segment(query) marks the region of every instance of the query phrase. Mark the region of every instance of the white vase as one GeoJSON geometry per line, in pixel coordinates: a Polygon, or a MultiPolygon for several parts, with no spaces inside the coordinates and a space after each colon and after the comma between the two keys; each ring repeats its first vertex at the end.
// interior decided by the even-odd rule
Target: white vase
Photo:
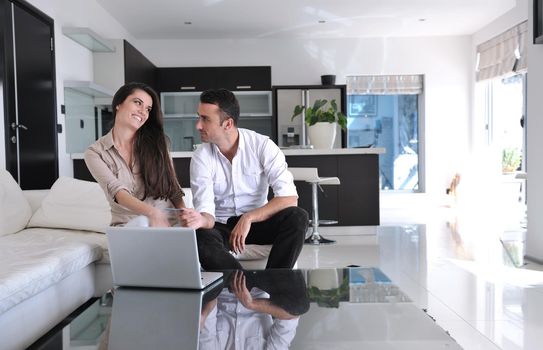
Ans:
{"type": "Polygon", "coordinates": [[[324,149],[332,149],[334,145],[337,130],[336,123],[322,122],[317,122],[317,123],[307,128],[309,140],[309,143],[315,147],[313,148],[324,149]]]}

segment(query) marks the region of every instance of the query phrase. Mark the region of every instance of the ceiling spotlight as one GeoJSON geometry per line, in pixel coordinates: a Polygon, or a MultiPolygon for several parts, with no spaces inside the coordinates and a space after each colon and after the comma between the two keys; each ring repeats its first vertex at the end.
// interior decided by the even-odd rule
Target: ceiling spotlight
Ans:
{"type": "Polygon", "coordinates": [[[419,22],[423,22],[427,20],[424,18],[419,18],[418,20],[419,22]]]}
{"type": "Polygon", "coordinates": [[[190,21],[185,21],[184,24],[186,25],[190,25],[193,23],[190,21]]]}
{"type": "Polygon", "coordinates": [[[323,24],[327,22],[324,20],[319,20],[318,23],[323,24]]]}

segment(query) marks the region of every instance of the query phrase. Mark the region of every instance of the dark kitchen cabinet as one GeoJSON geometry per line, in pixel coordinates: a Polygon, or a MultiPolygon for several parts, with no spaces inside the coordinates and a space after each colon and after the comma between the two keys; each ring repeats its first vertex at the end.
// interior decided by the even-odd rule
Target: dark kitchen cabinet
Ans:
{"type": "Polygon", "coordinates": [[[203,91],[215,86],[215,76],[213,67],[181,67],[177,68],[157,68],[157,76],[158,88],[160,92],[200,91],[203,91]]]}
{"type": "Polygon", "coordinates": [[[251,90],[256,91],[271,90],[271,66],[250,66],[248,67],[193,67],[157,68],[157,84],[160,92],[199,91],[203,91],[208,89],[225,88],[229,90],[236,91],[251,90]]]}
{"type": "Polygon", "coordinates": [[[125,79],[125,83],[132,82],[142,82],[147,84],[156,89],[157,86],[156,81],[156,66],[132,45],[128,41],[124,40],[124,59],[125,79]]]}
{"type": "MultiPolygon", "coordinates": [[[[316,167],[320,176],[325,177],[338,177],[342,183],[337,186],[322,186],[323,191],[318,193],[319,209],[319,217],[323,219],[338,220],[338,226],[379,225],[380,221],[380,201],[378,159],[378,154],[354,154],[352,155],[287,155],[286,159],[289,167],[316,167]]],[[[296,181],[299,198],[299,206],[311,213],[311,188],[308,183],[296,181]]]]}
{"type": "Polygon", "coordinates": [[[217,67],[217,73],[216,88],[225,88],[229,90],[252,90],[254,91],[271,90],[271,67],[267,66],[255,66],[253,67],[217,67]]]}

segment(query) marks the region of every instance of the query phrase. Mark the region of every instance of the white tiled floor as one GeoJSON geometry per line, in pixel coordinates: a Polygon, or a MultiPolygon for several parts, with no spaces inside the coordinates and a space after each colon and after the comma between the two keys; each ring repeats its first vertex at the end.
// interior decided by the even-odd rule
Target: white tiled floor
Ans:
{"type": "Polygon", "coordinates": [[[298,268],[327,267],[343,267],[351,264],[378,267],[390,277],[421,309],[425,309],[464,349],[504,349],[509,350],[526,349],[530,350],[543,349],[543,266],[528,262],[521,268],[515,267],[510,257],[522,263],[522,250],[514,250],[522,245],[522,229],[504,232],[498,225],[484,224],[484,219],[473,220],[451,208],[433,208],[421,215],[420,211],[411,215],[404,210],[381,210],[381,227],[322,227],[320,231],[323,236],[337,240],[337,244],[322,246],[305,245],[298,261],[298,268]],[[500,237],[510,249],[508,256],[500,242],[500,237]]]}

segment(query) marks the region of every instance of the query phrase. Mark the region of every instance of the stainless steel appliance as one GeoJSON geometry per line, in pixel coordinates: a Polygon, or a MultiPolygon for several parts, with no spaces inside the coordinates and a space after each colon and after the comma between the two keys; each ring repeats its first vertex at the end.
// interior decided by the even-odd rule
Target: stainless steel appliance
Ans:
{"type": "MultiPolygon", "coordinates": [[[[312,106],[316,99],[325,99],[329,101],[335,99],[339,109],[345,114],[346,99],[346,94],[345,85],[327,86],[317,86],[277,86],[273,87],[274,94],[275,112],[277,123],[278,146],[283,147],[310,147],[308,142],[306,125],[304,121],[304,115],[297,116],[292,121],[292,115],[296,105],[302,105],[308,107],[312,106]]],[[[343,139],[341,129],[338,125],[337,136],[334,144],[334,148],[341,148],[343,144],[343,139]]]]}

